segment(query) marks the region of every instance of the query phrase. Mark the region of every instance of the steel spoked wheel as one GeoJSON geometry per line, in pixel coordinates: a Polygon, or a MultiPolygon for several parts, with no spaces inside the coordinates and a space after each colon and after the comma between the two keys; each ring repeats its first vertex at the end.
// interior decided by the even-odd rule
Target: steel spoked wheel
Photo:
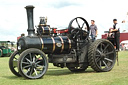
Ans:
{"type": "Polygon", "coordinates": [[[88,22],[84,19],[85,18],[80,17],[78,17],[74,18],[74,19],[70,21],[68,28],[68,33],[69,31],[70,37],[71,39],[76,40],[77,36],[81,36],[81,38],[82,40],[88,38],[89,34],[89,29],[90,31],[89,26],[88,22]]]}
{"type": "Polygon", "coordinates": [[[9,62],[9,67],[12,73],[17,76],[20,77],[21,75],[19,73],[17,65],[18,60],[19,56],[20,56],[18,51],[15,51],[15,53],[14,51],[10,57],[9,62]]]}
{"type": "Polygon", "coordinates": [[[116,52],[114,47],[110,41],[102,39],[98,40],[97,40],[93,43],[92,44],[89,49],[88,54],[88,58],[90,66],[96,71],[99,72],[106,72],[111,70],[115,64],[116,58],[116,52]]]}
{"type": "Polygon", "coordinates": [[[21,53],[18,64],[18,68],[21,75],[26,78],[31,79],[38,79],[42,77],[46,72],[48,68],[48,63],[47,59],[45,55],[42,51],[38,49],[31,48],[29,49],[28,49],[21,53]]]}

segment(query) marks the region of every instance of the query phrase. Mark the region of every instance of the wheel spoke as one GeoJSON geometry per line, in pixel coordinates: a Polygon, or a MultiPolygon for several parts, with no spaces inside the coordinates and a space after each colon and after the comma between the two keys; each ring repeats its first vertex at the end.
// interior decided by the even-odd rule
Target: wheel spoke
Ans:
{"type": "Polygon", "coordinates": [[[101,61],[99,61],[100,69],[101,67],[101,61]]]}
{"type": "Polygon", "coordinates": [[[80,26],[76,17],[76,21],[79,28],[80,28],[80,26]]]}
{"type": "Polygon", "coordinates": [[[113,62],[113,60],[107,58],[103,58],[108,61],[113,62]]]}
{"type": "Polygon", "coordinates": [[[85,23],[83,23],[82,26],[83,29],[85,23]]]}
{"type": "Polygon", "coordinates": [[[100,54],[102,54],[102,53],[99,49],[95,50],[100,54]]]}
{"type": "Polygon", "coordinates": [[[33,66],[31,69],[30,67],[30,74],[28,75],[32,75],[34,70],[33,66]]]}
{"type": "Polygon", "coordinates": [[[109,55],[114,53],[114,51],[113,51],[106,53],[106,55],[109,55]]]}
{"type": "Polygon", "coordinates": [[[24,64],[29,64],[31,63],[25,62],[21,62],[24,64]]]}
{"type": "Polygon", "coordinates": [[[98,57],[96,58],[96,62],[98,62],[102,59],[99,57],[98,57]]]}
{"type": "Polygon", "coordinates": [[[104,52],[109,46],[109,44],[107,44],[107,47],[106,45],[103,51],[104,52]]]}
{"type": "Polygon", "coordinates": [[[34,67],[34,71],[36,75],[38,75],[36,69],[34,67]]]}
{"type": "Polygon", "coordinates": [[[37,61],[36,60],[35,56],[33,56],[33,62],[37,61]]]}
{"type": "Polygon", "coordinates": [[[32,75],[34,69],[32,67],[28,69],[26,73],[26,74],[30,76],[31,75],[32,75]]]}
{"type": "Polygon", "coordinates": [[[31,53],[29,53],[30,57],[30,61],[32,61],[32,57],[31,53]]]}
{"type": "Polygon", "coordinates": [[[37,65],[37,67],[41,67],[44,68],[44,65],[37,65]]]}
{"type": "Polygon", "coordinates": [[[106,65],[105,61],[103,61],[104,65],[108,68],[107,63],[106,65]]]}
{"type": "Polygon", "coordinates": [[[101,42],[100,47],[100,51],[103,52],[103,44],[101,42]]]}
{"type": "Polygon", "coordinates": [[[97,54],[96,54],[96,56],[102,56],[97,54]]]}
{"type": "Polygon", "coordinates": [[[38,61],[38,62],[35,63],[38,64],[42,61],[38,61]]]}
{"type": "Polygon", "coordinates": [[[28,76],[30,72],[30,69],[29,67],[26,73],[28,76]]]}
{"type": "Polygon", "coordinates": [[[30,65],[26,65],[28,66],[24,66],[23,69],[24,69],[32,66],[30,65]]]}
{"type": "Polygon", "coordinates": [[[30,64],[31,62],[29,59],[25,58],[30,64]]]}

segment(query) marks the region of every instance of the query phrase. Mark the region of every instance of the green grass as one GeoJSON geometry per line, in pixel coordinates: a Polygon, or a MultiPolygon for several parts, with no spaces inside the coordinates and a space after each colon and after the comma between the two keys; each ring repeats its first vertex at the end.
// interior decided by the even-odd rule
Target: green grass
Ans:
{"type": "Polygon", "coordinates": [[[9,58],[8,57],[4,57],[0,58],[0,85],[128,85],[128,51],[123,51],[125,52],[119,52],[119,65],[118,67],[116,63],[114,67],[111,72],[105,72],[99,73],[95,72],[90,68],[88,68],[85,72],[81,73],[72,73],[66,68],[59,68],[55,67],[51,64],[49,64],[49,68],[46,74],[42,79],[32,80],[25,79],[22,77],[17,77],[11,73],[10,68],[9,70],[8,62],[9,58]]]}

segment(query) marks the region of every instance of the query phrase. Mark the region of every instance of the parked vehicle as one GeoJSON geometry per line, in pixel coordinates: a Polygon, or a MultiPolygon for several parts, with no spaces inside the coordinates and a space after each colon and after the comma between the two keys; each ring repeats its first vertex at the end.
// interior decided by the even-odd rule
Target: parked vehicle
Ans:
{"type": "Polygon", "coordinates": [[[125,40],[121,42],[120,45],[120,51],[124,50],[128,50],[128,40],[125,40]]]}
{"type": "Polygon", "coordinates": [[[0,41],[0,57],[6,57],[4,56],[8,57],[15,51],[14,44],[13,43],[15,42],[7,41],[0,41]]]}

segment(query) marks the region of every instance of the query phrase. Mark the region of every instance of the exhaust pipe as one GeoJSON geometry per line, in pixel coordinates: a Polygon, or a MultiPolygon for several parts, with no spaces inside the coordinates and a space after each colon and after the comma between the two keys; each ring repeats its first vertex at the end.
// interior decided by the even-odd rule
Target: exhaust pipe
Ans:
{"type": "Polygon", "coordinates": [[[28,36],[34,36],[35,34],[34,24],[33,19],[33,12],[34,6],[30,5],[29,5],[24,8],[26,8],[27,16],[28,23],[28,27],[27,32],[28,30],[28,36]]]}

